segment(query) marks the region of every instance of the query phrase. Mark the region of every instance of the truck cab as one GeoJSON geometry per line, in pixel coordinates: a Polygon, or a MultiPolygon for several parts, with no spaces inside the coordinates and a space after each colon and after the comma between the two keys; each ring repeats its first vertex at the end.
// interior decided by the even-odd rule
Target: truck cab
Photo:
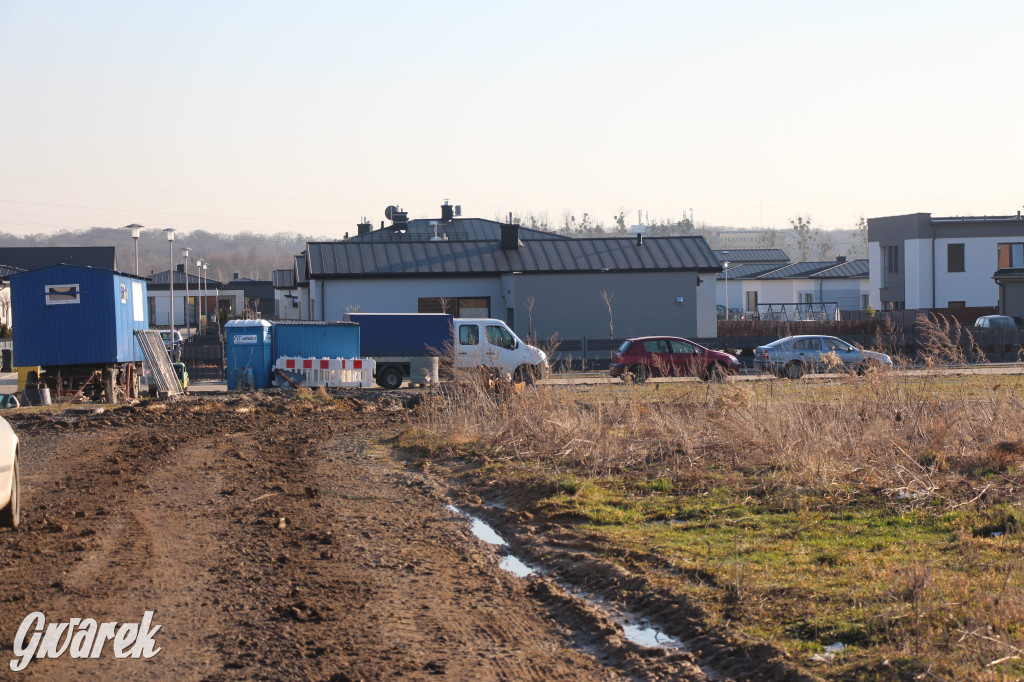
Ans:
{"type": "Polygon", "coordinates": [[[540,378],[547,367],[547,355],[541,350],[525,343],[501,320],[485,318],[454,318],[454,352],[453,365],[456,370],[477,367],[488,367],[516,381],[531,383],[540,378]]]}

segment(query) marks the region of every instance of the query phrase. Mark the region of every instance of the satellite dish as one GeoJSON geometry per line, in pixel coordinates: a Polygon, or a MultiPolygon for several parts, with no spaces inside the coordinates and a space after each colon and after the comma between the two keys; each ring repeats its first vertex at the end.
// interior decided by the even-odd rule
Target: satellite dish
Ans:
{"type": "Polygon", "coordinates": [[[393,205],[388,205],[385,210],[385,217],[389,220],[394,220],[394,214],[398,212],[399,208],[393,205]]]}

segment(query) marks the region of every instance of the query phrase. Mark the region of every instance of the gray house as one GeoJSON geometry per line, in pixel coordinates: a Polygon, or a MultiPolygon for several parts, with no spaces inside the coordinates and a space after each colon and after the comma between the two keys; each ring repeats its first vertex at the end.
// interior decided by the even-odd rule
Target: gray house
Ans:
{"type": "Polygon", "coordinates": [[[997,306],[1000,290],[992,276],[999,269],[1015,269],[1024,267],[1024,220],[1019,212],[1016,216],[932,217],[927,213],[868,219],[868,239],[870,268],[871,306],[883,310],[978,307],[997,306]]]}
{"type": "Polygon", "coordinates": [[[453,217],[442,208],[442,220],[396,220],[392,226],[370,231],[364,224],[356,237],[336,242],[307,243],[306,273],[309,283],[311,320],[339,320],[347,312],[445,312],[464,317],[492,317],[505,320],[521,337],[606,340],[649,334],[667,334],[694,337],[716,337],[715,276],[723,267],[702,236],[574,239],[494,221],[453,217]]]}

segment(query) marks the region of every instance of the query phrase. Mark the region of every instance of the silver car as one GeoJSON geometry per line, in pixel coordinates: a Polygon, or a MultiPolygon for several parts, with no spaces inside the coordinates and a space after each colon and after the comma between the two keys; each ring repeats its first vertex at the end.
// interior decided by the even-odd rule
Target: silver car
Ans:
{"type": "Polygon", "coordinates": [[[0,417],[0,527],[9,527],[16,528],[20,521],[20,501],[18,455],[18,445],[19,441],[17,436],[6,420],[0,417]]]}
{"type": "Polygon", "coordinates": [[[757,347],[754,354],[754,366],[757,370],[793,379],[799,378],[806,372],[839,371],[855,371],[862,374],[873,368],[892,367],[891,357],[883,353],[860,349],[841,339],[830,336],[808,335],[786,337],[765,345],[757,347]]]}

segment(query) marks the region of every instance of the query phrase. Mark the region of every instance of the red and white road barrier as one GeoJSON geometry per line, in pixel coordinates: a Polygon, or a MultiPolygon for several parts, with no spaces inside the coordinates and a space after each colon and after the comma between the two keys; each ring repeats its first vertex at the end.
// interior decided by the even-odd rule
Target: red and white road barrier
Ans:
{"type": "MultiPolygon", "coordinates": [[[[371,359],[357,358],[348,359],[338,358],[321,358],[279,357],[274,368],[302,375],[303,379],[300,385],[309,386],[364,388],[372,386],[374,382],[375,361],[371,359]]],[[[278,378],[277,384],[281,384],[282,380],[278,378]]]]}

